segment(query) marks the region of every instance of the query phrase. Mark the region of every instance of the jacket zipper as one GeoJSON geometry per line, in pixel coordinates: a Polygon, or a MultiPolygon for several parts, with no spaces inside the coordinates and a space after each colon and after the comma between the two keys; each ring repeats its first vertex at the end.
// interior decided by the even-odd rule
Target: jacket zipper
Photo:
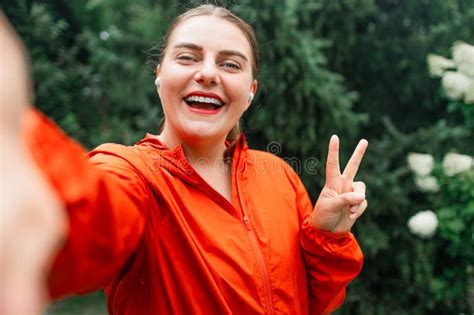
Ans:
{"type": "Polygon", "coordinates": [[[274,314],[273,303],[272,303],[270,282],[269,279],[267,268],[266,268],[262,252],[259,245],[254,231],[250,223],[250,221],[244,206],[242,202],[242,198],[240,196],[240,192],[237,175],[236,173],[236,183],[237,193],[239,197],[239,201],[243,214],[243,221],[245,226],[253,249],[258,263],[261,274],[263,284],[268,314],[274,314]]]}
{"type": "MultiPolygon", "coordinates": [[[[267,270],[265,264],[262,252],[258,243],[255,233],[252,228],[250,221],[240,196],[240,191],[239,182],[237,174],[237,171],[235,171],[235,176],[238,199],[242,210],[242,214],[240,214],[234,206],[225,198],[220,194],[203,179],[191,166],[194,174],[201,182],[209,193],[220,199],[227,208],[235,211],[238,215],[242,216],[241,218],[246,228],[249,238],[251,244],[255,254],[260,270],[263,283],[268,314],[274,314],[273,303],[272,303],[270,282],[267,270]]],[[[236,166],[235,170],[239,169],[236,166]]],[[[239,162],[240,162],[240,157],[238,158],[239,162]]]]}

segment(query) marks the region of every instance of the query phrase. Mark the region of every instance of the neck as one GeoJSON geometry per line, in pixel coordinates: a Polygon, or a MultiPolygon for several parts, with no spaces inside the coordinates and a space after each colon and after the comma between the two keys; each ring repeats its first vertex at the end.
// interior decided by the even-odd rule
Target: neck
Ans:
{"type": "Polygon", "coordinates": [[[183,143],[184,152],[188,160],[193,167],[201,174],[206,173],[219,173],[227,170],[226,164],[224,160],[224,153],[226,149],[223,139],[220,143],[216,144],[211,144],[203,145],[202,143],[196,144],[187,144],[183,143]]]}
{"type": "Polygon", "coordinates": [[[183,150],[186,157],[192,166],[198,171],[211,171],[217,168],[221,169],[225,166],[224,157],[224,153],[226,149],[225,144],[225,137],[221,139],[203,140],[198,140],[194,139],[187,141],[176,137],[174,133],[167,132],[166,129],[158,136],[161,142],[171,149],[179,145],[183,145],[183,150]]]}
{"type": "Polygon", "coordinates": [[[225,198],[232,203],[231,174],[231,164],[224,161],[224,153],[226,149],[225,144],[225,137],[218,139],[182,139],[176,136],[176,133],[165,132],[165,130],[159,135],[159,139],[169,148],[173,148],[178,145],[182,145],[185,156],[196,172],[212,187],[225,198]]]}

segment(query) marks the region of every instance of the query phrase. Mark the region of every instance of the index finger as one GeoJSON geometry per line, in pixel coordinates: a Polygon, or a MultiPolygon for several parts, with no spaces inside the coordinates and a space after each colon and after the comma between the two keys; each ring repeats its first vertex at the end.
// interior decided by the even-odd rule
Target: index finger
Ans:
{"type": "Polygon", "coordinates": [[[327,159],[326,166],[326,180],[331,180],[329,179],[342,175],[340,174],[339,159],[339,138],[335,135],[333,135],[330,139],[327,159]]]}
{"type": "Polygon", "coordinates": [[[346,178],[353,181],[357,172],[363,157],[368,145],[368,141],[364,139],[362,139],[358,144],[354,152],[345,168],[343,172],[343,174],[346,178]]]}

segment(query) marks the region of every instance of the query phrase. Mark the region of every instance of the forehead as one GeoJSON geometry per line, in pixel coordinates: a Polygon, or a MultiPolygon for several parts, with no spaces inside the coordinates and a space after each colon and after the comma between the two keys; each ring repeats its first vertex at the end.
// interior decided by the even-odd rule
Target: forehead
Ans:
{"type": "Polygon", "coordinates": [[[211,16],[195,16],[197,17],[192,17],[180,23],[175,29],[171,35],[169,45],[170,48],[179,43],[190,43],[198,45],[205,49],[228,50],[230,49],[242,51],[249,59],[251,55],[251,47],[244,33],[234,24],[222,18],[211,16]]]}

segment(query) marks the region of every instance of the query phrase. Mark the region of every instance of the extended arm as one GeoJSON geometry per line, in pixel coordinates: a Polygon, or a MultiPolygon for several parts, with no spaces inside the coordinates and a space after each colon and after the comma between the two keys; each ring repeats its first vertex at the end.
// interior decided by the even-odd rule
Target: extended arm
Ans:
{"type": "Polygon", "coordinates": [[[24,136],[37,164],[51,183],[67,210],[69,230],[66,242],[55,261],[49,277],[50,292],[53,298],[73,293],[81,293],[100,288],[108,284],[141,240],[148,212],[151,206],[150,199],[151,194],[143,178],[126,159],[111,152],[96,152],[89,161],[86,151],[67,136],[46,117],[35,111],[29,111],[25,119],[24,126],[24,136]]]}
{"type": "Polygon", "coordinates": [[[310,314],[316,315],[323,314],[329,314],[340,306],[344,300],[347,286],[361,271],[363,260],[363,256],[359,246],[353,234],[349,232],[331,232],[322,230],[314,227],[311,223],[310,218],[313,208],[311,201],[303,184],[295,173],[294,176],[294,182],[296,183],[297,195],[297,203],[302,225],[300,233],[301,244],[306,268],[309,296],[309,306],[310,314]]]}
{"type": "Polygon", "coordinates": [[[34,163],[21,137],[21,119],[31,103],[31,85],[26,54],[22,44],[0,9],[0,152],[0,310],[0,314],[40,314],[45,302],[44,276],[52,256],[56,252],[58,244],[65,232],[64,216],[59,202],[51,188],[34,163]]]}
{"type": "Polygon", "coordinates": [[[346,287],[361,271],[363,260],[363,256],[359,246],[354,236],[350,231],[352,226],[365,210],[368,204],[365,198],[365,185],[361,182],[352,182],[355,176],[367,146],[367,141],[361,140],[342,175],[339,169],[339,139],[334,135],[330,140],[326,171],[326,183],[316,203],[314,209],[303,185],[295,173],[297,200],[301,222],[303,222],[301,232],[301,241],[308,279],[311,314],[329,314],[341,305],[345,297],[346,287]]]}

